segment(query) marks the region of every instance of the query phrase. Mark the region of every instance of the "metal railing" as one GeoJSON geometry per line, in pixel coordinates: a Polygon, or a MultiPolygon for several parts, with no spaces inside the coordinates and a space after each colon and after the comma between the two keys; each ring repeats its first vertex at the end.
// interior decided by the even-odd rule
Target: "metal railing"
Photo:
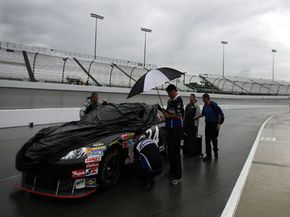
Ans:
{"type": "MultiPolygon", "coordinates": [[[[45,82],[62,83],[105,86],[114,87],[125,87],[129,88],[133,86],[137,79],[138,79],[149,70],[157,67],[156,65],[150,64],[146,64],[146,68],[144,68],[142,63],[98,56],[95,61],[92,55],[83,54],[55,49],[46,48],[34,46],[29,46],[21,44],[0,41],[0,79],[21,80],[21,76],[25,80],[45,82]]],[[[194,87],[187,84],[200,78],[196,75],[185,74],[182,78],[169,82],[176,85],[179,90],[184,91],[197,91],[194,87]]],[[[166,84],[160,88],[165,90],[166,84]]]]}
{"type": "Polygon", "coordinates": [[[289,95],[290,93],[288,92],[290,84],[284,81],[278,82],[280,81],[273,81],[266,79],[254,79],[250,78],[238,77],[237,76],[233,77],[228,76],[223,78],[223,77],[217,75],[205,74],[200,74],[200,78],[209,83],[216,88],[215,92],[220,93],[238,94],[255,95],[289,95]],[[224,85],[227,83],[229,85],[224,85]]]}
{"type": "MultiPolygon", "coordinates": [[[[36,53],[40,53],[50,55],[57,56],[65,58],[66,57],[74,57],[80,59],[85,59],[94,60],[94,56],[93,55],[80,53],[51,48],[47,48],[36,46],[31,46],[18,43],[6,42],[0,41],[0,48],[10,49],[15,50],[21,51],[24,50],[28,52],[36,53]]],[[[95,60],[95,61],[100,62],[108,63],[112,63],[120,65],[130,66],[137,67],[143,67],[143,63],[126,60],[119,59],[100,56],[97,56],[95,60]]],[[[146,64],[145,68],[157,68],[157,65],[153,64],[146,64]]]]}

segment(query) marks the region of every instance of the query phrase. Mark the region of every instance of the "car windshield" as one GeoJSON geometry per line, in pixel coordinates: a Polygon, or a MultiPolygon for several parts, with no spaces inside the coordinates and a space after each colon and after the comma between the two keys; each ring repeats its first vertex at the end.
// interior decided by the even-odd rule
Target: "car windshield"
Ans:
{"type": "Polygon", "coordinates": [[[156,109],[153,108],[156,106],[137,103],[132,103],[114,104],[110,103],[106,105],[99,105],[93,109],[90,113],[86,114],[80,121],[83,123],[96,124],[105,124],[109,122],[122,122],[132,120],[143,120],[148,118],[153,115],[156,115],[156,109]]]}

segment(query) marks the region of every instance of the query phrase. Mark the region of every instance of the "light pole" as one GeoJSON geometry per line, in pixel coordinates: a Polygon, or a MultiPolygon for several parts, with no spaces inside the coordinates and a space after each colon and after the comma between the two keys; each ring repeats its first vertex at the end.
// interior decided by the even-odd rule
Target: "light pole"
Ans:
{"type": "Polygon", "coordinates": [[[147,28],[141,28],[141,31],[144,31],[145,33],[144,50],[144,58],[143,67],[145,68],[146,53],[146,34],[147,32],[150,33],[152,32],[152,30],[147,28]]]}
{"type": "Polygon", "coordinates": [[[272,55],[273,53],[272,58],[272,81],[274,81],[274,53],[278,52],[276,51],[278,50],[272,49],[272,55]]]}
{"type": "Polygon", "coordinates": [[[221,41],[221,43],[223,47],[223,54],[222,67],[222,78],[224,78],[224,57],[225,49],[225,45],[229,43],[226,41],[221,41]]]}
{"type": "Polygon", "coordinates": [[[96,19],[95,28],[95,42],[94,55],[94,59],[96,59],[96,55],[97,43],[97,21],[98,19],[103,20],[104,18],[103,16],[95,14],[96,13],[90,13],[91,17],[95,18],[96,19]]]}

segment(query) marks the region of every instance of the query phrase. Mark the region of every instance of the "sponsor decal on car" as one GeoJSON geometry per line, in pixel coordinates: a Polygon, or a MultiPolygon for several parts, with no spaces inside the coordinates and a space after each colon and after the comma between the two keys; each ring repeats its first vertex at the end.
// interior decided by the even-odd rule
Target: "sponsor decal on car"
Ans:
{"type": "Polygon", "coordinates": [[[102,150],[91,150],[91,152],[87,155],[90,156],[103,156],[104,155],[104,151],[102,150]]]}
{"type": "Polygon", "coordinates": [[[86,169],[86,176],[88,176],[97,175],[98,173],[98,168],[96,167],[92,168],[90,168],[86,169]]]}
{"type": "Polygon", "coordinates": [[[99,147],[89,148],[88,147],[86,152],[87,156],[89,156],[96,155],[103,156],[103,154],[106,149],[106,148],[105,146],[101,146],[99,147]]]}
{"type": "Polygon", "coordinates": [[[97,143],[93,144],[93,148],[94,147],[104,146],[104,143],[97,143]]]}
{"type": "Polygon", "coordinates": [[[75,189],[80,189],[85,188],[86,184],[84,183],[86,183],[86,179],[82,178],[84,179],[76,179],[75,182],[75,189]]]}
{"type": "Polygon", "coordinates": [[[86,164],[86,168],[98,167],[99,166],[99,162],[92,162],[94,163],[90,163],[86,164]]]}
{"type": "Polygon", "coordinates": [[[106,150],[106,146],[105,145],[101,145],[103,146],[93,147],[92,146],[91,150],[106,150]]]}
{"type": "Polygon", "coordinates": [[[132,139],[134,137],[134,133],[128,133],[121,135],[121,139],[124,141],[130,139],[132,139]]]}
{"type": "Polygon", "coordinates": [[[107,147],[105,146],[97,146],[99,147],[94,147],[86,148],[86,153],[87,155],[94,151],[105,151],[107,147]]]}
{"type": "Polygon", "coordinates": [[[101,156],[95,155],[94,155],[87,157],[85,160],[85,162],[86,164],[91,163],[97,162],[101,161],[101,156]]]}
{"type": "Polygon", "coordinates": [[[104,143],[98,142],[96,143],[95,143],[91,146],[95,147],[102,146],[104,145],[104,143]]]}
{"type": "Polygon", "coordinates": [[[90,188],[96,188],[97,185],[96,178],[86,178],[85,185],[85,187],[90,188]]]}
{"type": "Polygon", "coordinates": [[[128,148],[128,142],[127,141],[122,143],[122,148],[124,149],[128,148]]]}
{"type": "Polygon", "coordinates": [[[125,134],[121,135],[122,140],[124,141],[128,139],[129,137],[129,135],[128,134],[125,134]]]}
{"type": "Polygon", "coordinates": [[[73,170],[72,173],[72,178],[77,178],[84,177],[86,174],[86,170],[84,169],[80,169],[78,170],[73,170]]]}
{"type": "Polygon", "coordinates": [[[134,143],[133,139],[128,139],[128,140],[123,142],[122,144],[122,148],[125,149],[126,149],[130,146],[135,144],[134,143]]]}

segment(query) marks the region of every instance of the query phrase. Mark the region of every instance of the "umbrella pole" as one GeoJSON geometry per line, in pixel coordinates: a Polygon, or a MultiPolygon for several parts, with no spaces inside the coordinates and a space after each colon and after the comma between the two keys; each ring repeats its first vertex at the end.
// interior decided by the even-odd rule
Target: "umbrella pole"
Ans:
{"type": "Polygon", "coordinates": [[[158,95],[159,98],[161,103],[161,106],[164,110],[164,108],[161,97],[159,93],[159,91],[157,87],[156,88],[158,95]]]}

